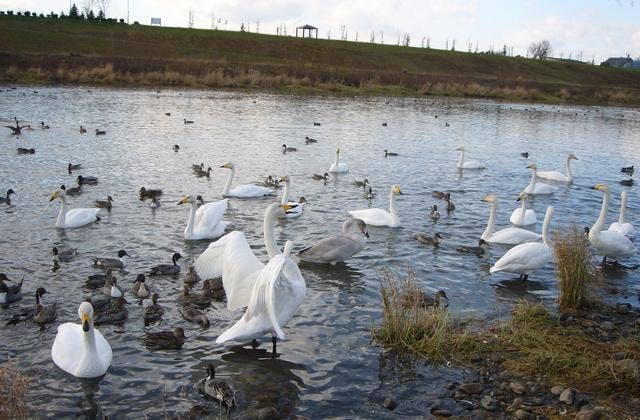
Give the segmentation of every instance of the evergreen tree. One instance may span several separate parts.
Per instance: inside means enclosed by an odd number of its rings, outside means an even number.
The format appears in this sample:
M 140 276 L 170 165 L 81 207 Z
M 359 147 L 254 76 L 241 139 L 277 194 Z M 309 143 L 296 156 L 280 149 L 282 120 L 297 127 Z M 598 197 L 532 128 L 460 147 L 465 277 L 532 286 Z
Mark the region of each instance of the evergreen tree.
M 86 20 L 95 20 L 95 15 L 93 11 L 94 10 L 89 10 L 89 11 L 86 18 L 88 19 Z
M 105 19 L 105 15 L 102 9 L 101 9 L 98 14 L 97 17 L 98 20 L 103 20 Z
M 75 3 L 73 3 L 73 4 L 69 11 L 69 17 L 72 18 L 76 19 L 80 18 L 80 15 L 77 7 Z

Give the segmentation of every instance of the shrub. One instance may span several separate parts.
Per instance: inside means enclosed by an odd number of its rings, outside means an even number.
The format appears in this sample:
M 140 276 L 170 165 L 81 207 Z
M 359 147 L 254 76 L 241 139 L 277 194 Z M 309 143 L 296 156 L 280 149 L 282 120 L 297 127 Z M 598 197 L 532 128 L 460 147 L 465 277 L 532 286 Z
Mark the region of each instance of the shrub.
M 24 399 L 26 393 L 31 379 L 21 373 L 11 364 L 6 363 L 0 367 L 0 418 L 25 418 L 29 414 Z
M 589 289 L 593 280 L 593 270 L 590 262 L 592 257 L 589 248 L 588 238 L 581 231 L 580 233 L 574 224 L 568 232 L 564 233 L 556 232 L 555 237 L 554 250 L 556 261 L 556 267 L 558 282 L 559 306 L 561 310 L 576 310 L 588 304 L 588 295 Z

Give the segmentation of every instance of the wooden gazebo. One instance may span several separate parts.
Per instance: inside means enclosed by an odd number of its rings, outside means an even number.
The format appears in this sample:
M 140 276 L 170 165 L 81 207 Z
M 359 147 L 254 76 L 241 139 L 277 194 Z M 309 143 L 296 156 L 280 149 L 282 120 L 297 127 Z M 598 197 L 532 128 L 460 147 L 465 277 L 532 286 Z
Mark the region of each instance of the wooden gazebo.
M 307 31 L 309 39 L 310 38 L 312 37 L 312 32 L 315 31 L 315 38 L 319 37 L 318 36 L 318 28 L 315 27 L 311 25 L 305 24 L 305 25 L 297 27 L 296 30 L 296 37 L 298 37 L 299 30 L 302 30 L 302 36 L 304 39 L 305 35 L 305 31 Z

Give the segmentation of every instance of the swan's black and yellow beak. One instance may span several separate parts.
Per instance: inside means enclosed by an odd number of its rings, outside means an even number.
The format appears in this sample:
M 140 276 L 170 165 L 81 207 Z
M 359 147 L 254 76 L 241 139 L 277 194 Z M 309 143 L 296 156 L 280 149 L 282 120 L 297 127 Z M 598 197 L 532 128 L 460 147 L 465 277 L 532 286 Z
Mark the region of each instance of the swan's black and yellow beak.
M 81 316 L 82 326 L 84 332 L 88 332 L 90 328 L 88 315 L 83 313 Z
M 189 197 L 187 196 L 183 196 L 179 202 L 176 204 L 179 205 L 183 204 L 188 203 Z
M 55 191 L 50 197 L 50 202 L 54 200 L 59 197 L 59 195 L 57 191 Z

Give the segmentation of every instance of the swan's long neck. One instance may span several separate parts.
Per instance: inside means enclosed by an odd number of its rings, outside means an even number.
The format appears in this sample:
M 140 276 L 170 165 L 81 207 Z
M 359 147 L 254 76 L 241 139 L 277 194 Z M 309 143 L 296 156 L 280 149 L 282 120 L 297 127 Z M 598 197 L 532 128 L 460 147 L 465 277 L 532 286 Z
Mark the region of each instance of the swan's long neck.
M 527 199 L 525 196 L 522 200 L 521 211 L 523 218 L 525 214 L 527 209 Z
M 334 163 L 334 164 L 336 167 L 336 169 L 339 165 L 340 158 L 339 157 L 339 152 L 336 153 L 336 157 Z
M 93 325 L 91 324 L 88 332 L 82 331 L 82 352 L 81 357 L 79 363 L 79 368 L 85 368 L 94 365 L 99 362 L 96 345 L 95 338 L 95 331 Z
M 462 166 L 464 162 L 465 149 L 461 149 L 461 153 L 459 161 L 459 166 Z
M 235 173 L 235 169 L 231 167 L 230 172 L 224 187 L 223 194 L 224 196 L 228 195 L 232 184 Z
M 593 226 L 591 230 L 594 234 L 600 232 L 606 220 L 608 209 L 610 194 L 609 190 L 605 190 L 604 192 L 601 210 L 598 218 Z
M 627 196 L 627 192 L 623 191 L 621 195 L 621 205 L 619 218 L 618 223 L 622 224 L 626 223 L 626 214 Z
M 551 218 L 553 214 L 554 209 L 553 206 L 549 206 L 547 209 L 542 228 L 542 238 L 544 243 L 549 247 L 550 243 L 548 235 L 549 226 Z
M 394 220 L 397 220 L 398 218 L 396 207 L 396 195 L 392 188 L 392 191 L 390 192 L 389 203 L 389 211 L 391 215 Z
M 572 175 L 571 168 L 570 164 L 571 160 L 570 158 L 567 158 L 566 165 L 566 175 L 568 180 L 571 181 L 572 181 Z
M 58 227 L 65 227 L 67 209 L 67 205 L 66 198 L 64 197 L 60 197 L 60 199 L 61 203 L 59 213 L 57 218 L 56 225 Z
M 527 186 L 534 190 L 536 184 L 537 172 L 538 171 L 534 168 L 532 168 L 532 177 L 529 186 Z
M 197 203 L 195 202 L 191 202 L 191 208 L 189 217 L 187 225 L 185 232 L 188 237 L 191 237 L 193 234 L 195 217 L 197 209 Z
M 266 211 L 263 225 L 264 239 L 265 245 L 269 258 L 270 259 L 277 255 L 281 253 L 280 249 L 278 247 L 274 237 L 274 226 L 276 206 L 269 206 Z
M 288 178 L 285 182 L 284 190 L 283 193 L 281 203 L 284 204 L 288 203 L 289 195 L 290 180 L 289 182 Z
M 490 214 L 487 226 L 485 230 L 481 236 L 482 239 L 484 239 L 491 236 L 494 232 L 495 228 L 495 223 L 496 213 L 497 203 L 493 202 L 491 206 Z

